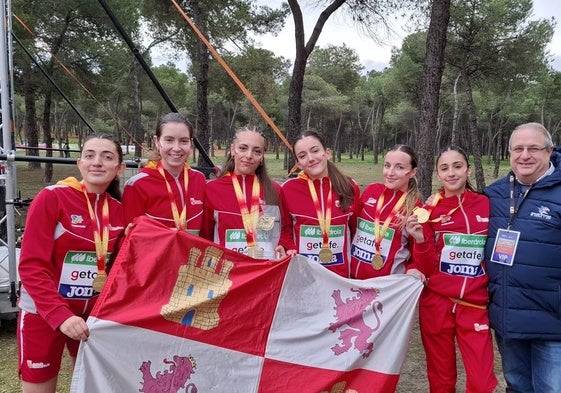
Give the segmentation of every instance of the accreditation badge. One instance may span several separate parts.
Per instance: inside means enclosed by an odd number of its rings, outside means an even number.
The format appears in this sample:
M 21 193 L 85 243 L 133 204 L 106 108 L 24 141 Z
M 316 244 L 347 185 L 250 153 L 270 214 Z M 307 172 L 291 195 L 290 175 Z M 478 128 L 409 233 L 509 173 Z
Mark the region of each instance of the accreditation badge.
M 496 263 L 509 266 L 513 265 L 515 254 L 519 239 L 520 232 L 503 229 L 499 229 L 496 236 L 495 243 L 493 247 L 490 261 Z

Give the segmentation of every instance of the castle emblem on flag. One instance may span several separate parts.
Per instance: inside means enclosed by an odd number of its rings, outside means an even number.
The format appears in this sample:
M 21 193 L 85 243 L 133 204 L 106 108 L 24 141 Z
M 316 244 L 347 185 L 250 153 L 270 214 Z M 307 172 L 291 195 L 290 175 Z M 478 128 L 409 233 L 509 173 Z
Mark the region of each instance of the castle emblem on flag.
M 158 371 L 154 377 L 151 372 L 151 361 L 144 361 L 139 369 L 141 371 L 143 379 L 141 383 L 143 385 L 139 392 L 144 393 L 177 393 L 181 388 L 185 388 L 185 393 L 197 393 L 197 387 L 192 383 L 186 386 L 185 385 L 196 367 L 195 359 L 191 356 L 185 357 L 175 355 L 172 362 L 164 358 L 163 363 L 170 365 L 169 369 L 162 372 Z
M 353 337 L 354 339 L 354 348 L 365 358 L 369 357 L 373 350 L 373 343 L 368 341 L 374 332 L 379 329 L 381 322 L 379 314 L 383 313 L 383 305 L 380 301 L 376 300 L 380 291 L 374 288 L 360 289 L 349 288 L 358 296 L 349 297 L 344 302 L 341 296 L 341 291 L 338 289 L 333 291 L 332 296 L 335 302 L 335 314 L 336 322 L 330 323 L 329 328 L 334 333 L 339 329 L 339 336 L 338 338 L 341 343 L 335 345 L 331 348 L 335 355 L 339 355 L 347 351 L 353 347 Z M 371 327 L 365 321 L 365 314 L 371 308 L 376 319 L 376 327 Z
M 211 329 L 219 325 L 218 309 L 221 301 L 226 295 L 233 282 L 228 277 L 230 270 L 235 266 L 232 262 L 225 259 L 221 260 L 223 253 L 218 247 L 210 246 L 205 249 L 204 257 L 199 248 L 191 248 L 187 264 L 179 266 L 178 277 L 169 302 L 161 308 L 161 314 L 166 320 L 205 330 Z

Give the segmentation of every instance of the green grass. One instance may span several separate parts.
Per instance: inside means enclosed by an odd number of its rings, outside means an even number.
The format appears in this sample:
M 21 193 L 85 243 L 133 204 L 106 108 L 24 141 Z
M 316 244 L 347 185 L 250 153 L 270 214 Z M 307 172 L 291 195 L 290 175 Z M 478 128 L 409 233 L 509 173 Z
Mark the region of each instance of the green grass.
M 343 155 L 340 162 L 335 162 L 339 169 L 344 173 L 352 177 L 358 184 L 361 189 L 370 184 L 376 182 L 383 182 L 382 174 L 383 162 L 383 156 L 379 157 L 378 165 L 373 163 L 373 157 L 367 154 L 364 161 L 359 158 L 348 159 L 348 155 Z M 48 184 L 43 182 L 44 170 L 44 164 L 42 164 L 42 168 L 38 170 L 31 170 L 27 169 L 28 164 L 24 162 L 18 161 L 16 171 L 18 183 L 18 189 L 21 194 L 21 199 L 27 199 L 31 198 L 42 188 Z M 279 181 L 283 181 L 287 176 L 287 171 L 283 167 L 283 154 L 277 160 L 273 152 L 266 155 L 266 161 L 267 169 L 271 177 Z M 68 176 L 74 176 L 79 177 L 79 173 L 75 164 L 53 164 L 53 183 Z M 484 158 L 484 172 L 487 185 L 496 180 L 492 178 L 493 167 L 487 164 L 486 158 Z M 224 151 L 216 151 L 215 157 L 211 157 L 215 165 L 221 166 L 224 161 Z M 499 177 L 505 176 L 509 169 L 509 161 L 503 161 L 500 166 Z M 123 175 L 121 182 L 122 185 L 126 179 L 136 173 L 137 169 L 127 169 Z M 433 190 L 438 189 L 438 180 L 434 175 L 433 180 Z M 72 153 L 71 157 L 77 159 L 78 157 L 77 153 Z M 475 185 L 475 178 L 472 172 L 471 181 Z M 124 159 L 132 159 L 133 157 L 129 155 Z M 24 152 L 18 152 L 19 156 Z M 190 162 L 192 166 L 196 165 Z

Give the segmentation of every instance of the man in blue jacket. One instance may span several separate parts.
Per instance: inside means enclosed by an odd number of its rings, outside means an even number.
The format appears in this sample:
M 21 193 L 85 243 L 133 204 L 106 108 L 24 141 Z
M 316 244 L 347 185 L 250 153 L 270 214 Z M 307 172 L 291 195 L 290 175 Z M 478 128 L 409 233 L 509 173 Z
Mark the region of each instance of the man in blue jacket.
M 507 383 L 507 392 L 533 393 L 542 392 L 561 392 L 561 167 L 561 152 L 554 148 L 550 133 L 540 123 L 529 123 L 518 126 L 512 133 L 509 143 L 511 172 L 485 189 L 491 203 L 489 234 L 485 251 L 489 277 L 489 315 L 502 359 L 503 372 Z

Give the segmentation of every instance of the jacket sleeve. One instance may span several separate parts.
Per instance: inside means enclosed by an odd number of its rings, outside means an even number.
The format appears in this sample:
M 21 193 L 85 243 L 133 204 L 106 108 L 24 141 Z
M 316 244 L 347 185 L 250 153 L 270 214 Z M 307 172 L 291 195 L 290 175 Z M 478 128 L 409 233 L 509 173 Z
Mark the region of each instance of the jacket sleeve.
M 204 191 L 203 214 L 200 233 L 200 237 L 214 242 L 214 229 L 215 225 L 214 214 L 214 209 L 211 203 L 210 194 L 212 191 L 207 183 Z
M 279 199 L 280 197 L 279 205 L 281 212 L 281 236 L 279 241 L 279 245 L 283 246 L 285 250 L 297 250 L 297 249 L 293 235 L 293 224 L 291 216 L 286 205 L 286 198 L 285 193 L 283 188 L 281 186 L 279 193 Z
M 144 198 L 139 192 L 139 187 L 137 187 L 133 184 L 126 184 L 123 191 L 122 199 L 122 203 L 124 211 L 124 215 L 125 223 L 127 224 L 132 222 L 134 218 L 144 215 L 146 213 L 144 205 Z
M 39 314 L 53 329 L 57 329 L 65 320 L 74 315 L 66 301 L 58 294 L 58 282 L 60 278 L 60 269 L 53 260 L 55 239 L 54 239 L 60 206 L 59 201 L 53 191 L 44 190 L 35 197 L 28 211 L 19 264 L 19 274 L 23 286 L 33 301 Z
M 438 255 L 435 244 L 434 235 L 434 231 L 429 223 L 423 224 L 423 229 L 425 241 L 422 243 L 417 243 L 410 235 L 411 247 L 411 263 L 407 266 L 407 270 L 413 269 L 417 269 L 423 273 L 426 277 L 430 277 L 434 272 L 438 265 Z
M 353 209 L 353 213 L 350 218 L 349 223 L 349 227 L 350 231 L 351 239 L 354 238 L 357 226 L 357 221 L 362 209 L 362 201 L 360 196 L 360 190 L 356 182 L 353 179 L 352 183 L 354 191 L 354 198 L 352 207 Z

